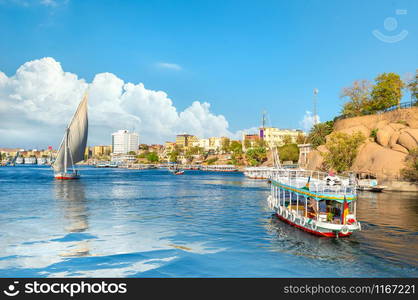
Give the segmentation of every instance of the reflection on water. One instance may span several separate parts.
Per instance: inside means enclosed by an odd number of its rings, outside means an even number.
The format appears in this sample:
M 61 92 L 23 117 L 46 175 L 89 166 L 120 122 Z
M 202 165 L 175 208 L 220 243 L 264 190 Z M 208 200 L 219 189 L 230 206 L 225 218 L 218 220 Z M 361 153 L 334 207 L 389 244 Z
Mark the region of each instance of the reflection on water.
M 181 176 L 173 176 L 165 170 L 134 170 L 83 168 L 81 180 L 74 181 L 54 181 L 50 169 L 39 167 L 0 168 L 0 242 L 0 276 L 13 277 L 30 276 L 151 277 L 288 277 L 418 276 L 417 246 L 418 212 L 417 194 L 397 193 L 360 193 L 358 207 L 358 216 L 362 223 L 363 231 L 357 232 L 349 238 L 331 239 L 313 236 L 279 221 L 267 207 L 268 185 L 265 181 L 249 180 L 240 174 L 187 171 Z
M 89 256 L 89 240 L 80 239 L 80 235 L 71 233 L 81 233 L 88 230 L 88 214 L 85 195 L 84 184 L 82 181 L 76 180 L 67 180 L 63 181 L 54 181 L 55 193 L 55 197 L 59 202 L 60 207 L 62 207 L 64 218 L 66 224 L 65 229 L 70 235 L 66 236 L 70 243 L 68 251 L 59 255 L 66 257 L 67 256 Z

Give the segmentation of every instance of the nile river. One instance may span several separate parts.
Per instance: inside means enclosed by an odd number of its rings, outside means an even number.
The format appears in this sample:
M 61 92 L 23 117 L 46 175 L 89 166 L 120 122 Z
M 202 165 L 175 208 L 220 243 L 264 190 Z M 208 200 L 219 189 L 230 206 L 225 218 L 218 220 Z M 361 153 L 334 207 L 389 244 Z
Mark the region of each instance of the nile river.
M 279 221 L 267 207 L 268 186 L 266 182 L 246 179 L 241 173 L 218 173 L 195 171 L 186 171 L 185 175 L 175 176 L 164 170 L 141 170 L 81 168 L 82 177 L 79 181 L 55 182 L 50 168 L 34 166 L 0 167 L 0 277 L 271 277 L 418 277 L 418 195 L 405 193 L 359 193 L 358 217 L 362 223 L 363 231 L 354 233 L 350 238 L 330 239 L 312 236 Z

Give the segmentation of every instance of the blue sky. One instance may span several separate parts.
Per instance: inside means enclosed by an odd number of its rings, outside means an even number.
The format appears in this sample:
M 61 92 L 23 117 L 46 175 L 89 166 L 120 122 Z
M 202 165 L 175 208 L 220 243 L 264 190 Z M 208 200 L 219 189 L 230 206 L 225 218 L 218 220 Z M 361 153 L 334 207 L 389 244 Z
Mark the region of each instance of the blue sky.
M 312 89 L 319 88 L 318 111 L 322 121 L 331 119 L 339 113 L 342 102 L 339 98 L 340 90 L 357 79 L 372 79 L 382 72 L 396 72 L 403 76 L 418 69 L 418 1 L 356 1 L 321 0 L 267 1 L 168 1 L 64 0 L 48 1 L 0 0 L 0 70 L 8 76 L 13 76 L 17 68 L 26 62 L 44 57 L 51 57 L 60 62 L 64 70 L 78 75 L 90 82 L 97 73 L 110 72 L 127 82 L 137 83 L 142 82 L 148 89 L 165 91 L 179 110 L 185 110 L 194 100 L 210 102 L 212 113 L 225 115 L 231 131 L 259 125 L 262 111 L 268 110 L 271 125 L 286 128 L 298 128 L 306 110 L 312 110 Z M 371 34 L 376 29 L 389 36 L 394 36 L 404 30 L 408 31 L 407 37 L 396 43 L 386 43 Z M 397 27 L 391 31 L 384 28 L 384 20 L 389 17 L 397 19 Z M 407 10 L 397 15 L 396 10 Z

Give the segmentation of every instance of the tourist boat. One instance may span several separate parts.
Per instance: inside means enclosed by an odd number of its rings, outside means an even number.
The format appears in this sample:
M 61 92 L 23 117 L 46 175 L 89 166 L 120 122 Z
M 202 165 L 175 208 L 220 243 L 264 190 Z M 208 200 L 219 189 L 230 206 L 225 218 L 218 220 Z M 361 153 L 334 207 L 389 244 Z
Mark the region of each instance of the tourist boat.
M 340 178 L 335 176 L 331 176 L 323 172 L 298 170 L 284 169 L 278 169 L 272 172 L 271 181 L 271 193 L 268 197 L 268 205 L 275 213 L 279 219 L 302 230 L 318 236 L 331 237 L 344 237 L 349 236 L 356 231 L 361 230 L 361 225 L 356 216 L 356 201 L 357 199 L 355 183 L 347 178 Z
M 176 175 L 180 175 L 184 174 L 184 170 L 178 170 L 173 172 L 175 176 Z
M 236 172 L 239 170 L 233 165 L 204 165 L 206 166 L 201 166 L 200 170 L 204 171 L 221 172 Z
M 52 165 L 55 174 L 54 175 L 55 179 L 65 180 L 78 179 L 80 176 L 78 172 L 73 166 L 78 162 L 84 160 L 84 156 L 88 133 L 88 119 L 87 112 L 88 102 L 87 94 L 85 94 L 76 111 L 71 121 L 65 131 L 65 133 L 59 149 L 57 155 L 56 159 Z
M 95 167 L 98 168 L 118 168 L 118 166 L 116 162 L 102 161 L 97 163 L 96 163 Z
M 252 179 L 259 179 L 266 180 L 270 178 L 271 171 L 275 169 L 271 167 L 249 167 L 244 170 L 244 175 L 249 178 Z
M 40 165 L 45 165 L 46 163 L 46 158 L 42 157 L 38 158 L 37 159 L 37 164 Z

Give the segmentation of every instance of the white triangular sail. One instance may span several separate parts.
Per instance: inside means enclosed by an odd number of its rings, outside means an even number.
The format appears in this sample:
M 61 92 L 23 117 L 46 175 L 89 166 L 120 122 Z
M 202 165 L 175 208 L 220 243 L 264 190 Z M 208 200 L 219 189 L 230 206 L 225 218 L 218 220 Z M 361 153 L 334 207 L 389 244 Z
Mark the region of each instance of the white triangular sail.
M 88 98 L 86 93 L 84 97 L 80 103 L 67 129 L 62 142 L 61 143 L 55 162 L 52 166 L 55 172 L 61 172 L 65 171 L 70 167 L 80 161 L 84 160 L 84 155 L 87 141 L 88 131 Z

